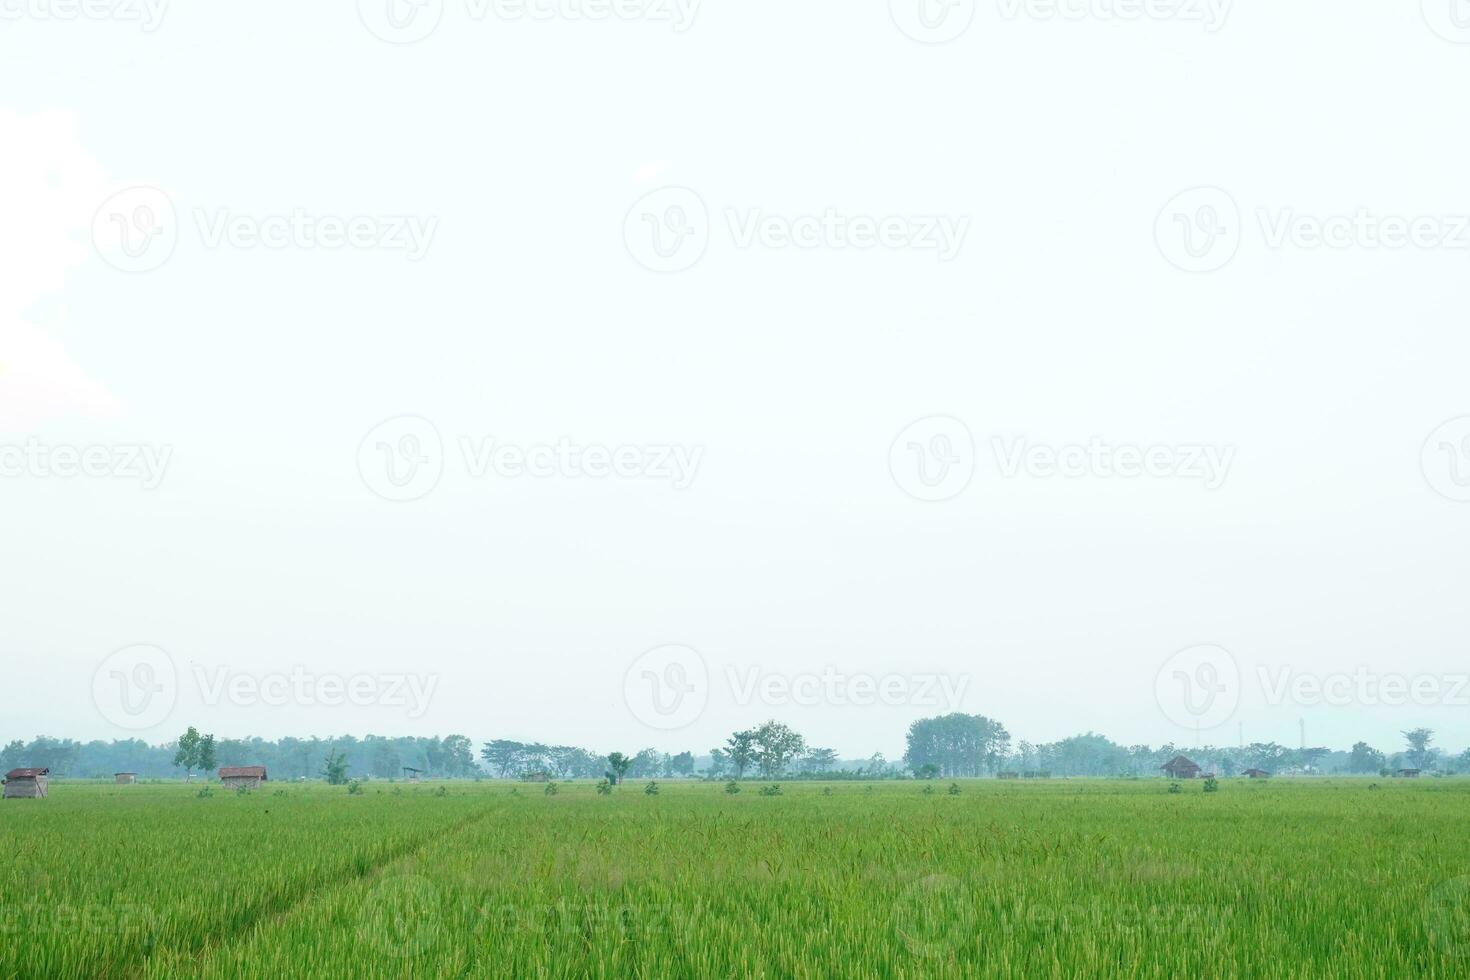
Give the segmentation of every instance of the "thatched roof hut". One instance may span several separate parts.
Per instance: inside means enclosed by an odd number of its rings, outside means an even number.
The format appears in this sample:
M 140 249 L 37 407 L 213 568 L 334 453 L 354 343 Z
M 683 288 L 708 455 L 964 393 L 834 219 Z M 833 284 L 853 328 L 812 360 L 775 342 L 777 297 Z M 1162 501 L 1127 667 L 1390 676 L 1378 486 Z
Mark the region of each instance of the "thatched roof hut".
M 219 769 L 219 777 L 227 787 L 257 789 L 263 781 L 268 781 L 266 766 L 240 766 L 238 767 L 223 767 Z
M 1193 779 L 1199 777 L 1201 770 L 1200 766 L 1180 754 L 1160 768 L 1169 776 L 1176 779 Z

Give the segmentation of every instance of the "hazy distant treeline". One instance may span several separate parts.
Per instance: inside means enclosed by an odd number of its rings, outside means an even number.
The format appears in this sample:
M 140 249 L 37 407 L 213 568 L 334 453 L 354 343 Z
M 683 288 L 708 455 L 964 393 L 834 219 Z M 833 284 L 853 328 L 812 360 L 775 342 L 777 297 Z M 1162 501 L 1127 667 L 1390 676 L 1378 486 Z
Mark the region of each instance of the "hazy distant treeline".
M 1375 773 L 1403 768 L 1470 773 L 1470 749 L 1452 757 L 1433 745 L 1434 731 L 1422 728 L 1403 732 L 1404 746 L 1381 750 L 1361 741 L 1345 752 L 1321 747 L 1291 748 L 1272 742 L 1233 747 L 1123 745 L 1091 732 L 1048 743 L 1014 742 L 1003 724 L 983 716 L 957 713 L 918 721 L 909 726 L 902 763 L 887 761 L 881 753 L 865 759 L 840 759 L 835 751 L 808 745 L 799 733 L 774 721 L 732 735 L 725 745 L 703 752 L 665 753 L 652 748 L 629 752 L 628 778 L 893 778 L 907 775 L 969 777 L 1009 772 L 1071 776 L 1151 776 L 1176 755 L 1186 755 L 1206 770 L 1230 777 L 1253 767 L 1273 773 Z M 265 765 L 273 779 L 321 778 L 329 751 L 343 755 L 352 778 L 397 778 L 410 766 L 432 777 L 518 779 L 537 774 L 556 779 L 599 779 L 609 773 L 609 754 L 579 747 L 497 739 L 476 745 L 465 735 L 438 737 L 341 737 L 219 739 L 215 744 L 217 766 Z M 0 771 L 26 766 L 49 767 L 57 777 L 104 778 L 118 772 L 135 772 L 144 778 L 171 778 L 184 774 L 175 764 L 176 742 L 153 746 L 139 739 L 85 742 L 41 736 L 29 742 L 14 740 L 0 749 Z

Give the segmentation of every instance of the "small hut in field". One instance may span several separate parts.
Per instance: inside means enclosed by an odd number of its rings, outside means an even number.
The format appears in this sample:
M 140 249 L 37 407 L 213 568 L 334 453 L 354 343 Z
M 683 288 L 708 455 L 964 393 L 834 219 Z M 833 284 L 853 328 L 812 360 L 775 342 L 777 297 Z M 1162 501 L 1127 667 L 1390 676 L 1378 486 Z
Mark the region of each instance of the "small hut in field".
M 21 768 L 13 769 L 7 773 L 3 781 L 3 798 L 29 798 L 33 799 L 46 798 L 48 794 L 47 786 L 50 768 L 41 768 Z
M 1160 767 L 1169 777 L 1176 779 L 1194 779 L 1199 777 L 1201 772 L 1201 766 L 1181 755 Z
M 131 785 L 137 783 L 137 774 L 130 772 L 120 772 L 115 774 L 115 783 L 119 785 Z
M 1395 775 L 1399 778 L 1418 778 L 1421 773 L 1421 769 L 1411 768 L 1407 768 L 1403 769 L 1399 769 Z
M 239 767 L 222 767 L 219 771 L 219 777 L 227 788 L 240 788 L 257 789 L 262 782 L 268 781 L 266 766 L 241 766 Z
M 1251 768 L 1244 771 L 1242 775 L 1252 779 L 1262 779 L 1271 777 L 1271 773 L 1257 768 Z
M 420 781 L 424 771 L 413 767 L 404 766 L 403 769 L 403 774 L 406 780 L 410 782 L 416 782 Z

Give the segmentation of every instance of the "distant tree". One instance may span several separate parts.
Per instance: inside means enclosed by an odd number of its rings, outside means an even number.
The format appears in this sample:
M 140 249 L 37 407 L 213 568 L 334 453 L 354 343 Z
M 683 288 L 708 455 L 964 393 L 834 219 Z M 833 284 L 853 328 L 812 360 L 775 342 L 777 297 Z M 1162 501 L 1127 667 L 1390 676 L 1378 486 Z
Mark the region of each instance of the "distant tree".
M 607 757 L 608 770 L 606 777 L 610 785 L 616 785 L 621 782 L 634 760 L 619 752 L 612 752 Z
M 400 756 L 392 741 L 386 738 L 372 738 L 370 769 L 372 775 L 382 778 L 389 778 L 399 775 L 403 764 Z
M 206 773 L 217 768 L 216 745 L 215 735 L 208 734 L 201 737 L 198 743 L 196 760 L 199 769 Z
M 634 756 L 627 775 L 637 778 L 645 778 L 659 775 L 664 767 L 664 755 L 655 749 L 648 748 L 641 751 Z
M 452 734 L 443 739 L 441 745 L 441 758 L 439 771 L 446 776 L 468 777 L 474 774 L 476 770 L 471 741 L 465 735 Z
M 177 747 L 173 762 L 174 766 L 185 770 L 186 776 L 186 782 L 192 780 L 192 771 L 201 767 L 200 754 L 201 750 L 202 738 L 198 730 L 193 726 L 189 726 L 185 733 L 180 736 L 177 742 Z
M 322 773 L 328 784 L 333 785 L 343 785 L 347 783 L 347 777 L 348 765 L 346 756 L 340 753 L 333 747 L 328 753 L 323 766 Z
M 785 724 L 772 720 L 764 723 L 756 729 L 754 734 L 755 750 L 755 760 L 765 778 L 775 778 L 785 773 L 791 762 L 805 750 L 805 739 Z
M 737 780 L 743 777 L 747 769 L 755 762 L 756 750 L 756 733 L 753 729 L 735 732 L 727 741 L 726 750 L 730 765 Z
M 707 771 L 707 775 L 714 778 L 724 775 L 732 769 L 729 755 L 723 748 L 713 748 L 710 754 L 710 764 Z
M 1311 773 L 1318 771 L 1320 760 L 1330 754 L 1330 750 L 1325 747 L 1308 747 L 1291 751 L 1288 756 L 1289 763 L 1291 767 L 1301 772 Z
M 947 776 L 976 776 L 995 771 L 1009 752 L 1011 737 L 1001 723 L 980 715 L 952 714 L 915 721 L 906 734 L 905 764 L 914 771 L 927 764 L 934 764 Z
M 1429 746 L 1435 734 L 1433 730 L 1421 727 L 1401 733 L 1405 739 L 1409 747 L 1405 755 L 1411 768 L 1427 768 L 1432 755 Z
M 838 753 L 833 749 L 811 748 L 801 757 L 801 765 L 804 772 L 816 774 L 830 772 L 836 769 L 838 764 Z
M 1353 745 L 1349 757 L 1348 769 L 1351 773 L 1370 774 L 1380 772 L 1385 767 L 1386 761 L 1384 754 L 1374 749 L 1365 742 L 1359 741 Z
M 1277 771 L 1281 769 L 1289 754 L 1289 750 L 1283 746 L 1273 742 L 1267 743 L 1253 743 L 1246 748 L 1246 757 L 1249 768 L 1256 768 L 1271 772 Z
M 526 746 L 522 743 L 509 740 L 494 740 L 485 744 L 481 752 L 481 756 L 493 774 L 502 779 L 517 775 L 522 771 L 526 758 Z
M 692 752 L 686 751 L 666 758 L 666 773 L 672 777 L 691 777 L 695 769 L 695 758 Z
M 5 745 L 4 749 L 0 751 L 0 770 L 7 771 L 14 768 L 19 768 L 24 765 L 25 759 L 26 746 L 24 742 L 19 740 L 13 740 Z

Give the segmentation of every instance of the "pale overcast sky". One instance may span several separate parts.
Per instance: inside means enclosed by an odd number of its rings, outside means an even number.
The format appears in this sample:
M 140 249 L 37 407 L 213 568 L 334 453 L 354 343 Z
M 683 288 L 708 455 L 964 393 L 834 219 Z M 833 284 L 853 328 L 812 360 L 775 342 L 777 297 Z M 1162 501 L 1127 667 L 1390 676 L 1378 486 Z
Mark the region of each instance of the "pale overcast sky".
M 1399 730 L 1428 724 L 1455 751 L 1470 742 L 1465 594 L 1470 587 L 1470 199 L 1465 183 L 1470 36 L 1449 0 L 1392 4 L 1159 0 L 1134 18 L 1127 4 L 963 0 L 619 0 L 618 4 L 449 0 L 250 4 L 101 0 L 78 15 L 65 0 L 0 0 L 0 655 L 10 691 L 0 737 L 171 738 L 190 723 L 225 736 L 464 733 L 620 748 L 709 749 L 734 730 L 774 716 L 848 757 L 901 752 L 908 723 L 949 709 L 987 714 L 1033 742 L 1093 729 L 1124 743 L 1298 741 L 1395 747 Z

